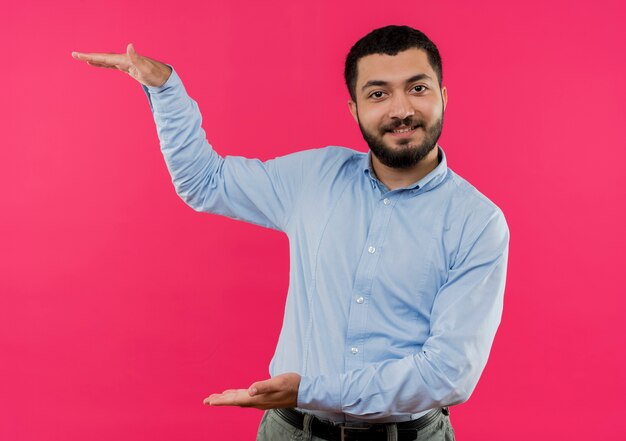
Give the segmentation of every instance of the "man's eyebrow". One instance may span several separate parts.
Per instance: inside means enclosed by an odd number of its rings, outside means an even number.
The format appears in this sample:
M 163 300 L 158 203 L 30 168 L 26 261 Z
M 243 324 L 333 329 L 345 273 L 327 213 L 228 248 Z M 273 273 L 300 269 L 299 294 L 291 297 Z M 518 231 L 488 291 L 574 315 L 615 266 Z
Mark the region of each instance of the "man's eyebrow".
M 407 84 L 426 79 L 429 80 L 433 80 L 430 76 L 424 73 L 420 73 L 413 76 L 406 80 L 405 83 Z M 362 92 L 369 87 L 376 86 L 384 86 L 388 85 L 388 82 L 380 80 L 371 80 L 366 82 L 362 88 Z

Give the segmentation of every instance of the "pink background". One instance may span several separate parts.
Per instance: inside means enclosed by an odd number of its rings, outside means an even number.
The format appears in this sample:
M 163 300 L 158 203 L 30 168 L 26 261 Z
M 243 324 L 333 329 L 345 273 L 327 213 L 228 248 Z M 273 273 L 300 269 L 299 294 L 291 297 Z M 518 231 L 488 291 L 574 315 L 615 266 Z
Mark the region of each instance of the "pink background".
M 391 23 L 412 25 L 426 32 L 441 48 L 449 97 L 442 140 L 451 167 L 503 208 L 512 233 L 504 318 L 483 377 L 470 401 L 451 410 L 458 440 L 624 439 L 626 432 L 625 279 L 623 266 L 626 214 L 626 58 L 624 54 L 626 12 L 622 1 L 426 2 L 409 1 L 221 2 L 4 1 L 0 18 L 2 104 L 0 114 L 0 440 L 171 440 L 254 439 L 260 410 L 207 408 L 201 401 L 212 392 L 264 379 L 281 324 L 288 273 L 287 239 L 276 232 L 191 210 L 176 196 L 161 155 L 149 105 L 139 84 L 120 72 L 92 68 L 71 58 L 71 50 L 122 52 L 131 41 L 139 53 L 173 64 L 202 111 L 209 139 L 220 153 L 268 158 L 306 148 L 335 144 L 367 149 L 347 109 L 342 73 L 344 57 L 352 44 L 371 29 Z

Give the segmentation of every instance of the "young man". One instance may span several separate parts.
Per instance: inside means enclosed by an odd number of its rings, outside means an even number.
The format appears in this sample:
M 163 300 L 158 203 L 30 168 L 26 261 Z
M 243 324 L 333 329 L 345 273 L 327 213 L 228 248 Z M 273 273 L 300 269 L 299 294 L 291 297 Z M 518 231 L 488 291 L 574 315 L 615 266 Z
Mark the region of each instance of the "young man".
M 284 323 L 270 370 L 272 379 L 207 397 L 204 403 L 215 406 L 230 405 L 267 409 L 259 430 L 259 440 L 305 439 L 346 440 L 405 440 L 454 439 L 447 407 L 468 400 L 485 365 L 502 312 L 509 237 L 508 227 L 500 209 L 449 168 L 443 151 L 438 145 L 448 93 L 442 82 L 441 58 L 435 45 L 420 31 L 404 26 L 389 26 L 371 32 L 353 46 L 346 60 L 345 77 L 350 94 L 349 108 L 371 150 L 368 154 L 340 147 L 303 151 L 268 161 L 219 156 L 206 141 L 197 104 L 188 96 L 175 70 L 170 66 L 138 55 L 130 44 L 126 54 L 72 54 L 94 66 L 116 68 L 128 73 L 142 84 L 151 104 L 164 156 L 178 194 L 195 210 L 220 214 L 284 231 L 290 239 L 291 271 Z

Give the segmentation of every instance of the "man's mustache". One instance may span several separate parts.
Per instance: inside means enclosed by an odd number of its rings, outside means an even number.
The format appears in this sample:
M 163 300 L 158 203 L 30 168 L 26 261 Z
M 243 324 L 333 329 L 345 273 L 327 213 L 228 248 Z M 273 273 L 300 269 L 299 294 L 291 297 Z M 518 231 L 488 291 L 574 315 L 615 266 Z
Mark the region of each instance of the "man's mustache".
M 412 127 L 410 128 L 423 127 L 423 122 L 414 118 L 409 116 L 401 120 L 400 119 L 396 119 L 382 127 L 381 130 L 385 132 L 394 130 L 402 126 Z

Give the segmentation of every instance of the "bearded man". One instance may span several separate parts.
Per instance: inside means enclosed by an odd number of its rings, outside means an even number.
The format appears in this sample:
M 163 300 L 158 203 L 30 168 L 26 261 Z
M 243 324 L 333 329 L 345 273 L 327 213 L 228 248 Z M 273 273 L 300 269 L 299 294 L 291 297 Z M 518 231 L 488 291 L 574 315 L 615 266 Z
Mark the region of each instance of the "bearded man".
M 367 153 L 335 146 L 299 152 L 267 161 L 218 155 L 210 146 L 201 127 L 201 115 L 172 66 L 141 56 L 129 45 L 125 54 L 72 54 L 94 66 L 122 69 L 142 84 L 149 99 L 165 159 L 178 195 L 195 210 L 227 216 L 286 232 L 290 243 L 290 279 L 283 326 L 270 368 L 271 378 L 253 383 L 250 387 L 211 395 L 205 401 L 207 405 L 254 407 L 266 410 L 259 429 L 258 440 L 453 440 L 448 407 L 467 401 L 484 369 L 502 312 L 510 231 L 500 208 L 448 167 L 444 151 L 438 144 L 448 97 L 443 83 L 440 51 L 424 33 L 406 26 L 386 26 L 364 36 L 350 50 L 345 63 L 345 80 L 350 95 L 349 108 L 371 150 Z

